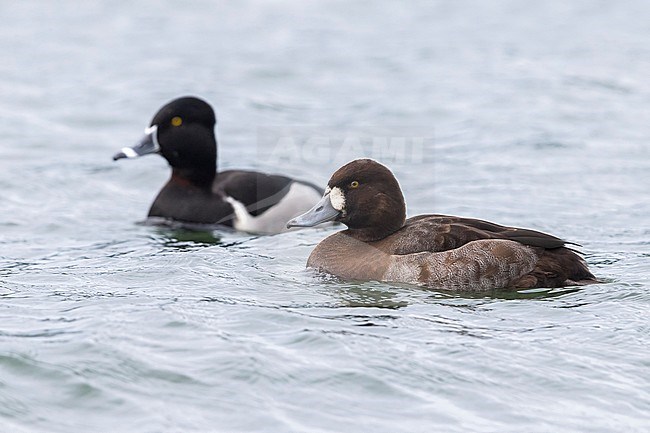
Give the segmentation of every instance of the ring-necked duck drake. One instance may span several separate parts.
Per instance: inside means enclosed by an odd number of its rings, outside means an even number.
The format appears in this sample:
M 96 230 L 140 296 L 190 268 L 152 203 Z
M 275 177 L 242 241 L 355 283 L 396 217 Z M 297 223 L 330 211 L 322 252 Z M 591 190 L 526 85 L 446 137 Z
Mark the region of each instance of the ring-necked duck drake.
M 287 177 L 251 171 L 232 170 L 216 173 L 217 147 L 215 134 L 216 116 L 211 106 L 203 100 L 193 97 L 182 97 L 172 101 L 162 107 L 145 130 L 145 136 L 133 147 L 125 147 L 112 159 L 132 158 L 155 153 L 162 155 L 172 167 L 171 178 L 158 194 L 149 211 L 148 216 L 169 219 L 183 223 L 231 226 L 237 230 L 257 233 L 277 233 L 285 229 L 286 221 L 310 208 L 320 199 L 323 190 L 312 184 Z
M 331 235 L 318 244 L 309 257 L 306 266 L 347 279 L 410 283 L 451 290 L 484 290 L 508 288 L 559 287 L 597 282 L 582 258 L 565 246 L 566 242 L 554 236 L 532 230 L 502 226 L 482 220 L 442 215 L 421 215 L 406 219 L 406 208 L 401 189 L 392 172 L 386 167 L 371 159 L 359 159 L 346 164 L 334 173 L 321 200 L 308 212 L 288 222 L 287 227 L 309 227 L 328 221 L 339 221 L 347 226 L 346 230 Z

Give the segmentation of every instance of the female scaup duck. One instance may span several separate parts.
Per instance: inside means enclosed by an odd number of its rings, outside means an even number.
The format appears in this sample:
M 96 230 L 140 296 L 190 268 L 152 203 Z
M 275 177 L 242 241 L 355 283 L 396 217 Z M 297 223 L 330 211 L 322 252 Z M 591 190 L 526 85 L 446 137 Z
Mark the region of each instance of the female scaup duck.
M 554 236 L 531 230 L 503 226 L 481 220 L 443 215 L 422 215 L 405 219 L 406 207 L 400 187 L 392 172 L 388 168 L 373 160 L 359 159 L 346 164 L 334 173 L 321 200 L 308 212 L 288 222 L 287 227 L 309 227 L 328 221 L 341 221 L 348 229 L 334 234 L 318 244 L 308 259 L 307 266 L 346 279 L 369 280 L 410 283 L 451 290 L 486 290 L 506 288 L 560 287 L 570 285 L 579 285 L 597 282 L 582 258 L 565 246 L 566 242 Z
M 125 147 L 112 159 L 133 158 L 148 154 L 157 153 L 163 156 L 172 168 L 171 178 L 158 194 L 149 211 L 148 216 L 169 219 L 182 223 L 230 226 L 237 230 L 258 233 L 277 233 L 285 229 L 286 221 L 310 208 L 320 199 L 323 191 L 315 185 L 278 175 L 271 175 L 254 171 L 232 170 L 216 173 L 217 147 L 215 134 L 216 116 L 211 106 L 203 100 L 193 97 L 183 97 L 174 100 L 163 106 L 154 117 L 140 142 L 133 147 Z

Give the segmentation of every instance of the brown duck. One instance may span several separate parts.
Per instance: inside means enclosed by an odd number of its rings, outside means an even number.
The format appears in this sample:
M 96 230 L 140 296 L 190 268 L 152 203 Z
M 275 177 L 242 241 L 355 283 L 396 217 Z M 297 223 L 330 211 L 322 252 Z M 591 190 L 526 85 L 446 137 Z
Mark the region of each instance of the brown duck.
M 567 242 L 554 236 L 533 230 L 503 226 L 482 220 L 444 215 L 421 215 L 406 219 L 406 205 L 399 185 L 391 170 L 372 159 L 357 159 L 343 166 L 334 173 L 320 202 L 306 213 L 289 221 L 286 227 L 309 227 L 328 221 L 337 221 L 346 225 L 347 229 L 331 235 L 318 244 L 308 259 L 308 267 L 346 279 L 409 283 L 450 290 L 474 290 L 509 289 L 582 285 L 597 282 L 582 258 L 567 246 Z

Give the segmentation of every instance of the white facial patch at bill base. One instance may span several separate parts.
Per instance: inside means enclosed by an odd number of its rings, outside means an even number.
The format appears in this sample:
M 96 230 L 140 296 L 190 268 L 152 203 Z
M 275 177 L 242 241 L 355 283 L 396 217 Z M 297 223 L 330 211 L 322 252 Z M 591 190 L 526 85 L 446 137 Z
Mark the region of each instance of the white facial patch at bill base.
M 339 187 L 335 187 L 331 189 L 329 194 L 330 200 L 332 207 L 342 213 L 345 209 L 345 197 L 343 192 Z

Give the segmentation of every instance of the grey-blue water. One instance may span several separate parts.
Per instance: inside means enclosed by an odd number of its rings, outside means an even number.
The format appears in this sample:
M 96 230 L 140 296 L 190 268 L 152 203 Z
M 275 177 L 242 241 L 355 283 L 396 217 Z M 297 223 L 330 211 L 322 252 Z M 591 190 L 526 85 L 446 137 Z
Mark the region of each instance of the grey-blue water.
M 0 11 L 0 432 L 650 432 L 650 4 L 645 1 L 319 1 L 219 1 L 3 1 Z M 114 163 L 110 157 L 120 148 L 134 143 L 161 104 L 184 94 L 200 95 L 216 106 L 219 120 L 220 168 L 249 168 L 283 173 L 324 184 L 336 167 L 354 157 L 371 156 L 392 167 L 402 185 L 411 215 L 428 212 L 457 214 L 542 230 L 579 243 L 594 274 L 608 282 L 582 288 L 531 293 L 490 293 L 474 297 L 372 282 L 348 283 L 321 278 L 303 269 L 311 248 L 336 228 L 312 229 L 265 237 L 233 233 L 197 233 L 138 225 L 169 173 L 165 161 L 157 156 Z

